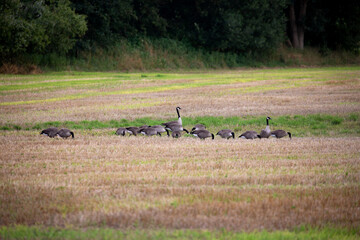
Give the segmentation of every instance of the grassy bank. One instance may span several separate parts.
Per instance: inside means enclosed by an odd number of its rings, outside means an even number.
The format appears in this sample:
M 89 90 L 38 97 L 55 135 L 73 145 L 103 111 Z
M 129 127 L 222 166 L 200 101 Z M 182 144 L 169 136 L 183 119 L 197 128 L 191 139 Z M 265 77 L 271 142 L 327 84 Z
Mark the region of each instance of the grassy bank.
M 65 70 L 80 71 L 151 71 L 158 70 L 173 71 L 195 69 L 227 69 L 243 67 L 260 67 L 313 66 L 350 65 L 358 65 L 360 62 L 360 56 L 344 51 L 330 51 L 325 55 L 315 48 L 307 48 L 304 50 L 296 50 L 285 47 L 281 47 L 269 54 L 258 56 L 222 52 L 210 51 L 195 48 L 190 45 L 183 42 L 170 39 L 140 39 L 137 41 L 129 41 L 123 40 L 112 46 L 106 49 L 95 46 L 88 50 L 84 51 L 79 51 L 73 56 L 60 56 L 55 54 L 45 55 L 32 55 L 24 56 L 18 65 L 10 64 L 6 63 L 0 67 L 0 73 L 34 73 L 44 71 L 61 71 Z
M 79 240 L 84 239 L 105 239 L 109 240 L 116 239 L 136 239 L 140 240 L 145 239 L 154 239 L 158 240 L 165 239 L 201 239 L 205 240 L 209 239 L 240 239 L 244 240 L 263 239 L 275 240 L 282 239 L 291 239 L 304 240 L 308 239 L 319 240 L 337 239 L 346 240 L 359 239 L 359 232 L 355 230 L 351 230 L 327 227 L 321 229 L 308 227 L 300 227 L 292 231 L 277 231 L 273 232 L 261 231 L 246 233 L 241 231 L 240 233 L 227 231 L 187 230 L 178 230 L 174 231 L 164 230 L 151 230 L 147 231 L 143 230 L 127 230 L 123 231 L 119 230 L 106 228 L 81 230 L 73 229 L 46 228 L 38 227 L 29 227 L 20 225 L 15 227 L 0 227 L 0 237 L 5 240 L 12 239 L 36 239 L 40 240 L 45 239 L 74 239 Z

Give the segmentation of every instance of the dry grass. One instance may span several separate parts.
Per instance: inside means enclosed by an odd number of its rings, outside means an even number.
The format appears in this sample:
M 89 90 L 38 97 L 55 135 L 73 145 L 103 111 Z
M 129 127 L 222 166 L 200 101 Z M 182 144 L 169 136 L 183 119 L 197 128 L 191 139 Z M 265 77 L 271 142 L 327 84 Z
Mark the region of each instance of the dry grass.
M 0 138 L 2 149 L 0 156 L 0 200 L 1 204 L 0 225 L 19 224 L 84 227 L 95 226 L 161 228 L 175 229 L 180 228 L 195 228 L 243 230 L 266 229 L 287 229 L 303 224 L 322 226 L 329 224 L 340 226 L 355 227 L 360 226 L 359 218 L 360 212 L 360 165 L 360 138 L 308 138 L 279 140 L 273 139 L 249 141 L 238 139 L 229 141 L 220 139 L 202 141 L 191 138 L 174 139 L 151 137 L 90 136 L 79 132 L 75 140 L 61 140 L 38 136 L 38 132 L 3 132 Z
M 65 87 L 55 87 L 65 81 L 63 76 L 58 76 L 58 80 L 54 80 L 55 76 L 49 76 L 50 82 L 54 88 L 45 89 L 35 88 L 1 92 L 0 97 L 0 124 L 10 123 L 19 124 L 35 122 L 97 120 L 103 121 L 125 119 L 133 119 L 143 117 L 162 118 L 160 119 L 176 117 L 174 107 L 180 104 L 183 116 L 225 116 L 266 115 L 315 114 L 321 113 L 341 115 L 360 111 L 360 72 L 357 68 L 345 69 L 302 69 L 286 70 L 282 69 L 260 70 L 219 71 L 203 74 L 174 74 L 170 78 L 158 77 L 154 74 L 145 77 L 141 74 L 121 74 L 133 79 L 128 81 L 120 79 L 108 85 L 94 85 L 95 79 L 102 78 L 103 74 L 84 76 L 88 79 L 94 79 L 91 84 L 75 85 L 77 88 Z M 12 84 L 12 78 L 3 78 L 2 83 L 6 85 Z M 118 74 L 106 75 L 109 80 L 114 80 Z M 26 86 L 27 82 L 23 82 L 19 85 Z M 102 79 L 99 84 L 107 81 Z M 41 82 L 47 80 L 41 77 Z M 3 105 L 8 103 L 17 105 Z
M 360 138 L 355 136 L 340 138 L 327 137 L 282 139 L 249 140 L 201 140 L 189 137 L 175 139 L 164 137 L 122 137 L 106 134 L 114 129 L 75 131 L 75 139 L 64 140 L 47 138 L 34 131 L 0 131 L 0 225 L 12 225 L 16 224 L 79 227 L 103 226 L 123 228 L 208 229 L 212 230 L 224 228 L 239 231 L 289 229 L 301 225 L 322 226 L 329 225 L 360 228 Z M 0 124 L 17 124 L 38 123 L 50 121 L 115 120 L 148 117 L 159 119 L 175 118 L 175 106 L 181 105 L 183 117 L 210 116 L 224 116 L 269 115 L 273 116 L 320 113 L 341 115 L 360 112 L 360 68 L 323 69 L 278 69 L 219 71 L 206 73 L 163 74 L 86 73 L 80 76 L 55 74 L 36 76 L 0 76 Z

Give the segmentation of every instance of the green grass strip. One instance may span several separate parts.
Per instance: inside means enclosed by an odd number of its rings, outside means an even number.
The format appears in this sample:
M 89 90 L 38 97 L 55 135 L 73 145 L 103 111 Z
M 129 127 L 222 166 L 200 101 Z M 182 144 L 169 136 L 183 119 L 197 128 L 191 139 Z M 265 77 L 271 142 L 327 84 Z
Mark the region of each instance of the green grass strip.
M 268 232 L 269 231 L 239 232 L 235 232 L 224 230 L 220 231 L 198 230 L 143 230 L 139 229 L 131 230 L 120 230 L 108 228 L 99 228 L 77 229 L 46 227 L 24 226 L 19 225 L 12 227 L 4 226 L 0 228 L 0 238 L 5 240 L 16 239 L 35 239 L 39 240 L 46 239 L 74 239 L 79 240 L 86 239 L 105 239 L 109 240 L 116 239 L 134 239 L 145 240 L 154 239 L 158 240 L 167 239 L 201 239 L 205 240 L 216 239 L 241 239 L 245 240 L 262 239 L 278 240 L 279 239 L 290 239 L 305 240 L 309 239 L 316 240 L 325 240 L 332 239 L 351 240 L 360 239 L 359 231 L 354 229 L 344 229 L 332 227 L 317 228 L 307 227 L 300 227 L 290 231 L 288 230 Z
M 360 113 L 353 113 L 345 116 L 321 114 L 305 115 L 295 115 L 273 116 L 269 123 L 272 130 L 281 129 L 291 132 L 295 136 L 360 136 L 360 124 L 359 126 Z M 73 122 L 75 121 L 65 121 L 63 122 L 57 121 L 38 123 L 27 123 L 22 125 L 12 124 L 5 124 L 0 126 L 0 130 L 39 130 L 51 127 L 64 127 L 75 130 L 109 129 L 113 129 L 121 127 L 149 125 L 156 125 L 175 119 L 154 119 L 145 117 L 132 120 L 125 119 L 106 121 L 88 120 Z M 265 120 L 266 116 L 250 116 L 238 117 L 240 116 L 228 117 L 200 116 L 191 118 L 187 117 L 183 117 L 183 126 L 189 130 L 196 124 L 201 123 L 205 125 L 209 130 L 214 132 L 223 129 L 231 129 L 238 133 L 249 130 L 259 131 L 264 128 L 266 124 Z

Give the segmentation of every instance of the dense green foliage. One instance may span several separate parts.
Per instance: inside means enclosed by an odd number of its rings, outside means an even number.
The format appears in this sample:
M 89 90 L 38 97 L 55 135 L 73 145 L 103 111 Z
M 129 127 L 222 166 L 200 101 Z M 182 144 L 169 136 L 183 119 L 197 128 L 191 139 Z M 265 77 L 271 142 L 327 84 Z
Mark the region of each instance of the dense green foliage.
M 87 30 L 85 17 L 77 14 L 70 8 L 70 3 L 68 0 L 52 1 L 31 1 L 9 0 L 3 0 L 0 5 L 0 60 L 11 57 L 18 57 L 19 55 L 33 53 L 42 54 L 51 53 L 66 54 L 74 45 L 76 41 L 76 37 L 82 36 Z
M 198 51 L 200 55 L 229 54 L 221 59 L 230 59 L 233 64 L 224 64 L 228 67 L 240 66 L 244 59 L 249 59 L 248 66 L 255 59 L 267 56 L 289 39 L 287 29 L 289 0 L 260 0 L 248 1 L 212 0 L 208 1 L 202 0 L 189 1 L 175 0 L 113 0 L 109 1 L 89 0 L 5 0 L 0 2 L 0 63 L 25 62 L 43 66 L 71 65 L 71 59 L 84 59 L 91 62 L 91 56 L 104 52 L 107 57 L 111 57 L 114 49 L 121 52 L 124 45 L 133 49 L 147 48 L 140 55 L 152 54 L 152 45 L 148 48 L 146 42 L 178 43 L 174 46 L 162 46 L 166 52 L 178 47 L 184 48 L 177 56 L 181 56 L 190 51 Z M 319 47 L 325 54 L 332 50 L 339 49 L 359 53 L 360 45 L 360 8 L 356 0 L 347 0 L 340 3 L 321 0 L 313 0 L 308 3 L 305 25 L 305 45 Z M 119 58 L 115 62 L 126 63 L 127 59 Z M 116 66 L 105 69 L 124 69 L 124 67 Z M 221 63 L 217 62 L 216 66 L 221 68 Z M 170 60 L 164 59 L 164 64 Z M 86 62 L 93 65 L 98 63 Z M 190 54 L 189 59 L 195 55 Z
M 77 12 L 88 16 L 88 22 L 89 30 L 80 46 L 89 48 L 92 41 L 105 47 L 121 38 L 149 37 L 154 38 L 159 38 L 163 37 L 176 39 L 190 43 L 196 47 L 202 47 L 209 50 L 245 53 L 258 52 L 275 48 L 284 37 L 285 18 L 283 12 L 285 5 L 285 0 L 275 0 L 271 1 L 259 0 L 249 2 L 217 1 L 158 1 L 128 0 L 104 2 L 91 0 L 74 0 L 73 4 Z
M 306 20 L 308 45 L 319 46 L 324 50 L 328 49 L 335 49 L 339 48 L 351 51 L 355 51 L 359 53 L 360 49 L 360 5 L 358 0 L 346 0 L 341 2 L 335 1 L 317 0 L 309 1 L 308 14 L 309 16 Z

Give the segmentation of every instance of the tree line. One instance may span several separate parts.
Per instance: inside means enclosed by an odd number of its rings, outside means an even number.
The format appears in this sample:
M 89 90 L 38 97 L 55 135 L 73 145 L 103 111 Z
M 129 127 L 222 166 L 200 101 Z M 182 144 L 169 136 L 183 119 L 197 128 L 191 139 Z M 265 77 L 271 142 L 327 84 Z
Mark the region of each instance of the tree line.
M 11 60 L 25 54 L 46 54 L 55 53 L 61 55 L 74 54 L 78 51 L 87 51 L 94 45 L 104 48 L 109 48 L 114 45 L 120 40 L 137 41 L 143 38 L 169 38 L 184 42 L 194 47 L 211 51 L 230 52 L 242 55 L 261 55 L 276 49 L 280 44 L 287 43 L 290 47 L 302 49 L 307 46 L 312 46 L 324 49 L 338 49 L 360 53 L 360 5 L 358 0 L 329 1 L 325 0 L 240 0 L 236 1 L 228 0 L 110 0 L 103 1 L 96 0 L 2 0 L 0 4 L 0 58 L 2 62 Z

